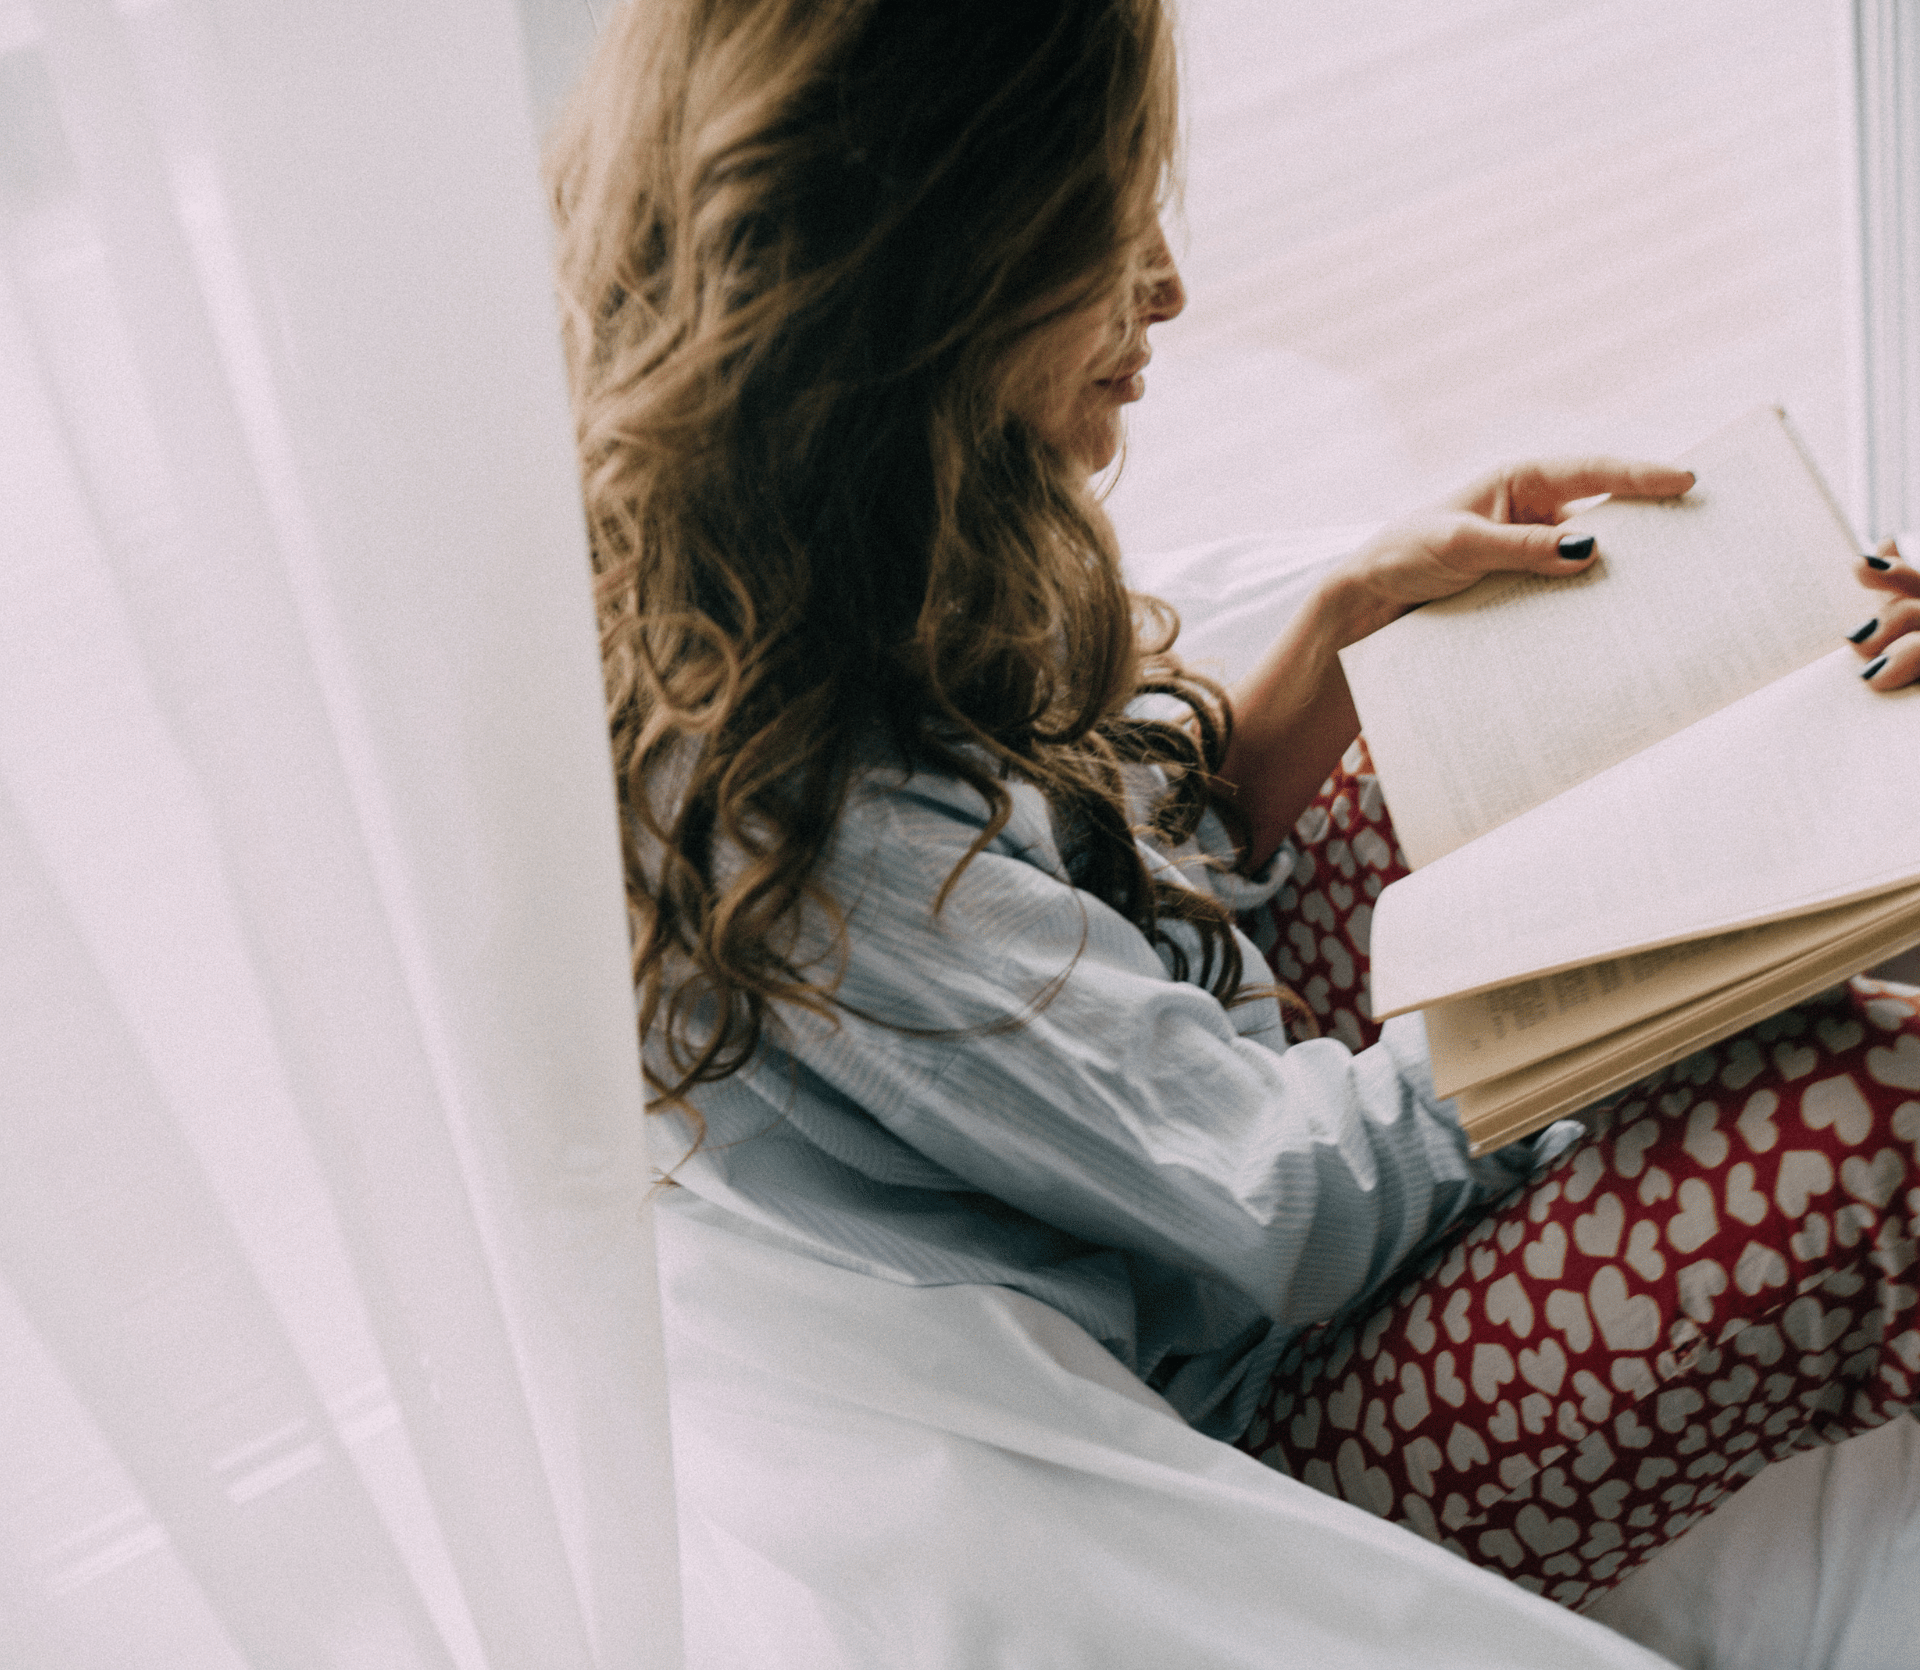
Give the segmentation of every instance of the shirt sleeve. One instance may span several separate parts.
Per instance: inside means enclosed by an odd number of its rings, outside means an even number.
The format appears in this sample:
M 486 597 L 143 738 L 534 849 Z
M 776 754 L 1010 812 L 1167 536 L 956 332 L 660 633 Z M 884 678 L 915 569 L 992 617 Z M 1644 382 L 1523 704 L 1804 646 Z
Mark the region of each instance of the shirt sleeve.
M 1511 1190 L 1531 1169 L 1531 1148 L 1472 1161 L 1450 1104 L 1433 1096 L 1419 1019 L 1390 1022 L 1381 1043 L 1356 1055 L 1334 1039 L 1287 1045 L 1270 997 L 1228 1009 L 1202 988 L 1172 979 L 1144 935 L 1117 912 L 1066 882 L 1037 793 L 1016 787 L 1014 819 L 962 872 L 936 915 L 933 900 L 981 830 L 984 814 L 971 790 L 910 781 L 897 792 L 865 795 L 850 809 L 824 878 L 846 913 L 836 1017 L 787 1016 L 785 1047 L 903 1142 L 970 1187 L 1092 1243 L 1140 1253 L 1232 1285 L 1275 1321 L 1296 1326 L 1336 1315 L 1374 1289 L 1475 1205 Z

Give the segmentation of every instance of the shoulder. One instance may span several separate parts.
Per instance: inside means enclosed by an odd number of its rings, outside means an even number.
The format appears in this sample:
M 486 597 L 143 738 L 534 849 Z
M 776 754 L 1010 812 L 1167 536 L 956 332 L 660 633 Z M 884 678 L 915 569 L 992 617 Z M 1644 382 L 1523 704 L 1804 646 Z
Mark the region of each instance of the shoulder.
M 1105 963 L 1157 981 L 1166 979 L 1161 959 L 1136 926 L 1092 894 L 1074 885 L 1063 857 L 1051 811 L 1043 791 L 1018 779 L 999 780 L 1008 800 L 1005 821 L 993 829 L 995 809 L 981 789 L 955 773 L 923 768 L 876 767 L 860 774 L 848 793 L 832 843 L 816 878 L 831 908 L 811 917 L 821 938 L 804 947 L 840 972 L 839 997 L 899 1024 L 967 1027 L 1004 1022 L 1008 1000 L 1018 1010 L 1063 979 Z M 967 1014 L 906 1015 L 932 999 L 941 990 L 940 1007 L 968 992 Z
M 948 874 L 970 854 L 1020 862 L 1063 884 L 1068 881 L 1051 810 L 1044 794 L 1032 784 L 1016 778 L 996 778 L 1006 797 L 1006 819 L 983 845 L 980 838 L 994 821 L 997 808 L 982 789 L 957 773 L 921 765 L 872 764 L 857 772 L 843 804 L 829 860 L 829 870 L 844 875 L 850 867 Z

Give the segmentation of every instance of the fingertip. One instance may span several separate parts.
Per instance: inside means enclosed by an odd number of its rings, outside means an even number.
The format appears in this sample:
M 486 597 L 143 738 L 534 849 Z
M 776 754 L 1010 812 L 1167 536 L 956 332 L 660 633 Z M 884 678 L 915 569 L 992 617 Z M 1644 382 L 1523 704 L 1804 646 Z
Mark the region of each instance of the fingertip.
M 1920 678 L 1920 634 L 1908 633 L 1890 642 L 1860 670 L 1859 677 L 1877 692 L 1886 693 L 1913 687 Z

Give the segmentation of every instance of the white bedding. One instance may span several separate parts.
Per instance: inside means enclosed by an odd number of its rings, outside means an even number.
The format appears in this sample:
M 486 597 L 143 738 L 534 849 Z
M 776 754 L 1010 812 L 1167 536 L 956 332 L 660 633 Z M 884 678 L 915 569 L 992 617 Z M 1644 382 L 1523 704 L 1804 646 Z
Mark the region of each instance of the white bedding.
M 1920 1663 L 1920 1430 L 1907 1421 L 1776 1468 L 1615 1591 L 1594 1620 L 1573 1616 L 1402 1531 L 1289 1480 L 1191 1429 L 1074 1324 L 1021 1295 L 990 1287 L 909 1288 L 825 1265 L 674 1189 L 656 1209 L 672 1400 L 690 1665 L 697 1670 L 987 1670 L 991 1667 L 1185 1670 L 1284 1665 L 1381 1670 L 1625 1667 L 1664 1663 L 1616 1628 L 1691 1670 L 1902 1670 Z M 1134 581 L 1175 601 L 1188 625 L 1183 647 L 1229 679 L 1246 669 L 1325 560 L 1365 533 L 1348 529 L 1209 547 L 1137 564 Z

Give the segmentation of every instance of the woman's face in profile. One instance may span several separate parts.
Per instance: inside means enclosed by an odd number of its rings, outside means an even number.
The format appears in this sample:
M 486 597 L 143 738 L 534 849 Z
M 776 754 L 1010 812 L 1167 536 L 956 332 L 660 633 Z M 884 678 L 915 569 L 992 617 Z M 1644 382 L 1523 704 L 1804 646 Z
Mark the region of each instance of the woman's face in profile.
M 1110 464 L 1121 446 L 1121 409 L 1145 395 L 1143 372 L 1151 356 L 1147 328 L 1176 316 L 1185 308 L 1185 292 L 1163 232 L 1156 226 L 1143 256 L 1143 278 L 1128 306 L 1118 308 L 1106 298 L 1049 325 L 1034 345 L 1036 372 L 1029 396 L 1017 403 L 1019 412 L 1045 440 L 1093 474 Z

